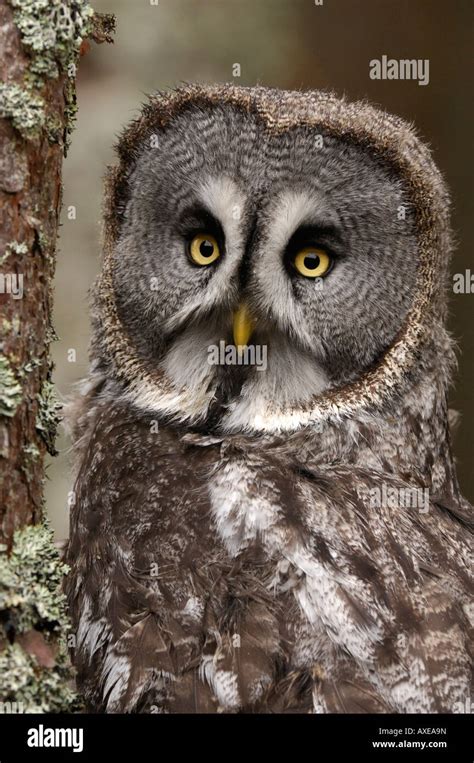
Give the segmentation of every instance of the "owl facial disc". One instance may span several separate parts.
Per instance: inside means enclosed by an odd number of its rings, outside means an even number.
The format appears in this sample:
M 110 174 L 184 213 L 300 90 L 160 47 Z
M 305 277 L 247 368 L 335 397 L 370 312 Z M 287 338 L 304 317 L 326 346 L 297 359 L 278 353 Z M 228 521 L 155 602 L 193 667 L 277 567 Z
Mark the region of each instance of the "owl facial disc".
M 445 309 L 444 282 L 450 245 L 447 191 L 426 147 L 420 144 L 410 126 L 363 103 L 349 104 L 326 93 L 287 93 L 259 88 L 246 89 L 227 85 L 212 87 L 190 86 L 172 93 L 156 94 L 120 140 L 120 163 L 107 179 L 106 248 L 96 299 L 100 338 L 111 366 L 135 406 L 198 422 L 211 415 L 225 431 L 291 431 L 315 422 L 336 421 L 398 400 L 418 369 L 423 372 L 420 357 L 432 341 L 434 320 L 437 326 L 436 346 L 449 346 L 443 327 Z M 238 370 L 208 363 L 208 347 L 218 345 L 223 333 L 240 348 L 249 343 L 272 347 L 265 374 L 241 363 Z M 159 146 L 151 148 L 149 137 L 159 131 Z

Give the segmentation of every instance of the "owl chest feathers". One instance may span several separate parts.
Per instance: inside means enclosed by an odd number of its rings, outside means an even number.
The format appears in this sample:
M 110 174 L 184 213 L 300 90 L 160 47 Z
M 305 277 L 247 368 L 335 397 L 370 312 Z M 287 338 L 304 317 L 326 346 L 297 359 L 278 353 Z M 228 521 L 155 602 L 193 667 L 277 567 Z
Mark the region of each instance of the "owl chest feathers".
M 418 518 L 369 508 L 367 487 L 398 477 L 382 474 L 375 433 L 354 425 L 347 431 L 302 432 L 292 438 L 261 438 L 201 435 L 162 425 L 152 434 L 148 419 L 137 420 L 132 411 L 118 407 L 103 414 L 89 443 L 87 458 L 77 479 L 78 500 L 73 512 L 70 559 L 75 558 L 73 620 L 92 634 L 96 623 L 112 623 L 112 631 L 102 637 L 107 657 L 101 669 L 104 679 L 119 656 L 133 648 L 136 628 L 146 629 L 150 650 L 145 659 L 131 655 L 119 690 L 111 690 L 110 711 L 133 709 L 128 686 L 142 702 L 155 691 L 148 684 L 162 658 L 155 653 L 159 642 L 166 676 L 161 678 L 163 706 L 179 712 L 196 693 L 192 679 L 212 693 L 211 705 L 228 711 L 267 703 L 269 691 L 277 704 L 288 690 L 288 705 L 325 712 L 340 705 L 331 697 L 335 685 L 347 685 L 344 696 L 358 685 L 357 703 L 365 696 L 377 697 L 378 709 L 399 706 L 391 701 L 397 691 L 404 707 L 429 709 L 432 700 L 410 678 L 411 636 L 403 643 L 395 640 L 398 627 L 411 630 L 419 575 L 411 560 L 426 553 L 426 539 L 419 537 Z M 103 589 L 95 601 L 98 564 L 103 566 Z M 302 683 L 311 686 L 304 699 L 291 693 Z M 397 452 L 396 437 L 386 441 L 384 453 Z M 347 462 L 356 451 L 366 464 L 362 467 Z M 135 677 L 132 666 L 139 665 L 144 679 Z M 84 662 L 92 659 L 84 638 Z M 115 450 L 113 463 L 107 456 L 113 441 Z M 386 552 L 388 542 L 394 544 L 392 554 Z M 93 704 L 101 707 L 104 700 L 95 698 Z M 399 649 L 401 657 L 389 657 Z
M 305 513 L 312 514 L 318 531 L 317 500 L 310 494 L 305 496 L 304 483 L 288 470 L 276 464 L 268 465 L 261 459 L 240 457 L 225 458 L 214 471 L 209 484 L 211 514 L 215 529 L 228 554 L 234 558 L 250 547 L 258 545 L 273 568 L 273 577 L 268 586 L 276 596 L 290 590 L 294 596 L 304 621 L 321 633 L 330 634 L 333 640 L 349 649 L 361 659 L 370 661 L 374 643 L 380 637 L 375 620 L 368 627 L 353 619 L 344 599 L 343 576 L 338 576 L 311 545 L 311 535 L 307 530 Z

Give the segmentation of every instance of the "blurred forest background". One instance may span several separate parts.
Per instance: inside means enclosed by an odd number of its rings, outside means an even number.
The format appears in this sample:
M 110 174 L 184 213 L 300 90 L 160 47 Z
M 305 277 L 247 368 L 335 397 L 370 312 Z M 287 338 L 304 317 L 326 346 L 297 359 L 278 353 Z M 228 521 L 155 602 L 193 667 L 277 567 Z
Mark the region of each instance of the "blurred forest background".
M 64 194 L 55 290 L 55 326 L 60 339 L 52 346 L 56 368 L 54 379 L 62 396 L 70 394 L 74 383 L 87 373 L 89 330 L 87 292 L 99 267 L 100 250 L 102 179 L 106 165 L 114 161 L 113 145 L 122 127 L 134 117 L 147 92 L 173 87 L 182 82 L 234 82 L 244 85 L 260 84 L 285 88 L 328 88 L 351 99 L 365 98 L 415 123 L 421 136 L 431 144 L 436 161 L 445 175 L 453 194 L 453 225 L 458 244 L 451 272 L 460 273 L 471 267 L 471 254 L 474 249 L 472 215 L 472 57 L 474 0 L 322 0 L 257 0 L 91 0 L 96 11 L 115 13 L 118 26 L 114 46 L 94 46 L 81 61 L 78 79 L 78 123 L 64 167 Z M 452 393 L 452 406 L 462 412 L 462 422 L 455 438 L 455 450 L 463 493 L 474 500 L 474 471 L 472 461 L 474 320 L 474 294 L 451 295 L 451 329 L 460 346 L 460 366 L 456 386 Z M 61 454 L 48 465 L 47 507 L 58 538 L 68 537 L 67 492 L 71 490 L 69 441 L 62 434 L 56 443 Z M 385 54 L 390 58 L 430 59 L 430 83 L 422 87 L 415 81 L 374 81 L 369 78 L 369 61 Z M 241 77 L 233 78 L 233 64 L 241 65 Z M 68 350 L 76 350 L 76 362 L 68 362 Z M 76 219 L 68 219 L 69 206 L 76 207 Z

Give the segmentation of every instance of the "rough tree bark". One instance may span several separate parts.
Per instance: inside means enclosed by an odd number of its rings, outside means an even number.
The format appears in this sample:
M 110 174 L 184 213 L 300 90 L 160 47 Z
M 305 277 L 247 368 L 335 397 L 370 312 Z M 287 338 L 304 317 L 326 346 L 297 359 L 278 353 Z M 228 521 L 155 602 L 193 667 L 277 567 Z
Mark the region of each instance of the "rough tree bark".
M 60 586 L 65 567 L 59 560 L 43 512 L 44 459 L 46 451 L 54 454 L 54 440 L 60 409 L 51 380 L 52 366 L 48 347 L 55 335 L 52 323 L 52 284 L 61 200 L 61 170 L 74 120 L 76 64 L 90 37 L 98 42 L 110 41 L 114 26 L 113 17 L 94 14 L 86 0 L 0 0 L 0 399 L 0 711 L 54 711 L 74 708 L 66 646 L 68 627 Z

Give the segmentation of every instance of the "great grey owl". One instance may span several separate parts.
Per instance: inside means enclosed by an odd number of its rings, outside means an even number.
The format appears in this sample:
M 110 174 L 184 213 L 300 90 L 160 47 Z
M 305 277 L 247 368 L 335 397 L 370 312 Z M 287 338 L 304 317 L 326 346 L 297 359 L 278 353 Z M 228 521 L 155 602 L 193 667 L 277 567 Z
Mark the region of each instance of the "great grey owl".
M 90 710 L 112 712 L 462 712 L 470 697 L 470 507 L 460 494 L 451 449 L 446 395 L 454 364 L 452 342 L 446 330 L 446 285 L 451 245 L 447 191 L 428 151 L 407 124 L 364 103 L 350 104 L 328 93 L 225 86 L 192 86 L 152 96 L 118 143 L 119 162 L 107 175 L 103 264 L 93 291 L 93 332 L 90 374 L 71 410 L 78 463 L 67 558 L 71 568 L 67 589 L 76 637 L 74 657 L 80 688 Z

